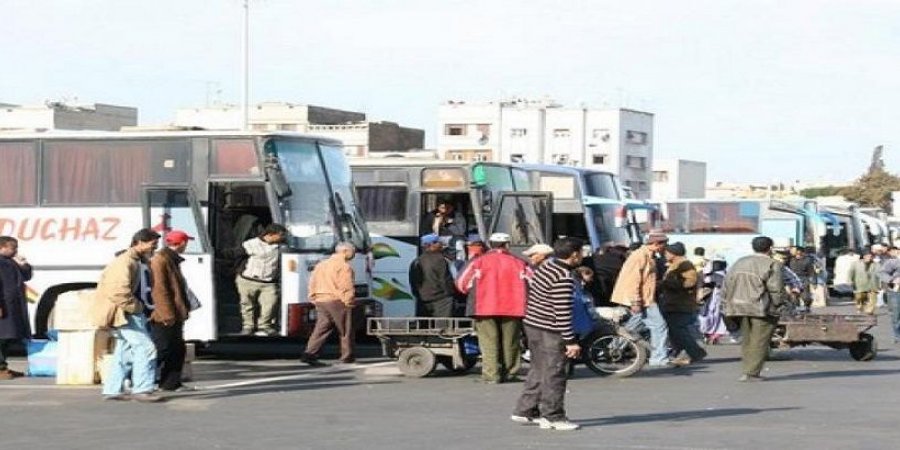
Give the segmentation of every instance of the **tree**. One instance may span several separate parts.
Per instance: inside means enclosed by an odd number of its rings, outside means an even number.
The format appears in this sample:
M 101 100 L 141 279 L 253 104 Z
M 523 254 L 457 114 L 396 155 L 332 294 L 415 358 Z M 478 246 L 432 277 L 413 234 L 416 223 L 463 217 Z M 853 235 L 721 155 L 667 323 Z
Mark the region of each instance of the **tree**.
M 845 187 L 837 186 L 833 186 L 829 185 L 829 186 L 810 188 L 802 189 L 799 194 L 803 197 L 808 198 L 843 195 L 843 191 L 847 188 Z
M 885 171 L 882 159 L 882 146 L 878 146 L 873 153 L 873 159 L 868 171 L 853 184 L 844 190 L 843 195 L 850 201 L 855 202 L 865 207 L 878 207 L 891 213 L 891 192 L 900 191 L 900 177 Z

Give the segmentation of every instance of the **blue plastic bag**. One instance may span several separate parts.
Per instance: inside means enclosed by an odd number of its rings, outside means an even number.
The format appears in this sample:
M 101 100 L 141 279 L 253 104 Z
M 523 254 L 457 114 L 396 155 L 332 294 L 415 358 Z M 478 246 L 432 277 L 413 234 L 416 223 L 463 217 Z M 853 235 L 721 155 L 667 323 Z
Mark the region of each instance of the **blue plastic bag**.
M 27 376 L 34 377 L 55 377 L 57 373 L 58 343 L 53 340 L 33 339 L 26 342 L 28 367 L 27 368 Z

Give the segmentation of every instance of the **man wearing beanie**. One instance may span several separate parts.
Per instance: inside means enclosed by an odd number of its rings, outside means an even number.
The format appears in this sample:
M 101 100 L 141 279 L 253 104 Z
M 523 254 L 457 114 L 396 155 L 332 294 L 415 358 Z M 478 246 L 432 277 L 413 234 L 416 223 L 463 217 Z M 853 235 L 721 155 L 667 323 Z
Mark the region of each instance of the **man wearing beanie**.
M 671 342 L 671 353 L 674 357 L 683 350 L 688 354 L 687 358 L 678 358 L 672 362 L 678 365 L 685 365 L 697 362 L 706 357 L 706 351 L 698 345 L 690 329 L 698 307 L 696 299 L 696 294 L 698 275 L 694 264 L 685 258 L 686 250 L 682 243 L 676 242 L 666 247 L 665 256 L 668 266 L 660 286 L 660 304 L 669 329 L 669 335 Z
M 651 347 L 650 366 L 660 368 L 671 367 L 667 352 L 668 328 L 659 308 L 656 302 L 657 272 L 655 254 L 663 251 L 668 240 L 665 234 L 658 232 L 650 232 L 647 237 L 647 243 L 631 253 L 623 266 L 615 285 L 611 299 L 612 302 L 630 307 L 632 314 L 640 320 L 651 330 Z

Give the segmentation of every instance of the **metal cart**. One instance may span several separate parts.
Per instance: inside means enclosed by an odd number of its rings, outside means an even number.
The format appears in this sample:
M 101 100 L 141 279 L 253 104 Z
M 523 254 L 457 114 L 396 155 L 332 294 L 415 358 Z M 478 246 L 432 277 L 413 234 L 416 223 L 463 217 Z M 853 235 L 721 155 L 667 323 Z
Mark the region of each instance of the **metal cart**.
M 381 342 L 384 355 L 397 358 L 399 368 L 404 375 L 412 377 L 423 377 L 432 373 L 438 363 L 455 373 L 465 373 L 477 363 L 478 353 L 473 320 L 468 318 L 433 318 L 429 317 L 389 318 L 368 318 L 367 325 L 367 333 L 378 338 Z
M 812 314 L 795 313 L 781 316 L 773 338 L 773 346 L 784 348 L 807 345 L 817 343 L 837 349 L 848 349 L 852 358 L 858 361 L 868 361 L 874 359 L 877 354 L 877 344 L 873 335 L 866 333 L 878 323 L 876 317 L 868 315 Z

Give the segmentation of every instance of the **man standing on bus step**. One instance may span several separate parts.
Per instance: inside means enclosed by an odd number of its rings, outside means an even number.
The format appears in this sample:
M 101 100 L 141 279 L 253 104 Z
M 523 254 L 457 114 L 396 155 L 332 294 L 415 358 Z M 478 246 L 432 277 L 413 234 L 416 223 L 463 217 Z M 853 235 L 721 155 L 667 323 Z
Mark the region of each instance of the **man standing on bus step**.
M 660 368 L 673 367 L 668 356 L 668 327 L 656 301 L 658 278 L 657 254 L 664 251 L 668 238 L 664 233 L 652 232 L 647 235 L 647 243 L 631 253 L 626 260 L 616 281 L 611 298 L 611 302 L 630 307 L 634 320 L 640 320 L 651 332 L 651 354 L 649 363 L 650 367 Z
M 20 372 L 9 370 L 6 359 L 9 344 L 31 337 L 24 283 L 32 277 L 32 268 L 25 258 L 18 254 L 18 242 L 15 238 L 8 236 L 0 236 L 0 380 L 7 380 L 24 375 Z
M 280 246 L 286 239 L 288 232 L 283 225 L 272 223 L 265 227 L 260 236 L 246 241 L 234 252 L 240 262 L 236 282 L 239 295 L 242 320 L 241 334 L 246 336 L 254 334 L 261 336 L 277 336 L 276 323 L 277 308 L 280 295 Z
M 409 277 L 412 294 L 416 300 L 416 315 L 422 317 L 452 317 L 454 308 L 454 296 L 457 294 L 448 261 L 443 255 L 443 244 L 437 234 L 429 234 L 421 237 L 420 241 L 424 252 L 412 262 L 409 269 Z
M 94 325 L 111 329 L 111 333 L 115 340 L 115 350 L 109 374 L 104 381 L 102 393 L 106 400 L 125 400 L 129 398 L 123 394 L 123 384 L 130 371 L 132 382 L 132 399 L 144 402 L 156 402 L 162 400 L 160 396 L 153 394 L 156 375 L 156 350 L 147 327 L 147 318 L 145 314 L 145 303 L 137 296 L 142 294 L 140 266 L 153 252 L 157 246 L 160 235 L 147 228 L 140 230 L 133 236 L 130 247 L 119 254 L 101 273 L 94 299 L 92 311 Z
M 177 391 L 184 389 L 181 380 L 186 348 L 183 333 L 184 323 L 189 317 L 189 306 L 186 282 L 179 266 L 184 259 L 180 256 L 186 249 L 190 240 L 195 239 L 179 229 L 167 232 L 164 238 L 166 247 L 156 252 L 150 261 L 150 267 L 152 284 L 151 293 L 154 308 L 150 316 L 152 338 L 157 349 L 159 373 L 159 389 L 166 391 Z
M 521 321 L 524 316 L 527 292 L 526 284 L 532 273 L 525 261 L 511 254 L 509 250 L 510 236 L 505 233 L 495 233 L 488 238 L 491 250 L 470 262 L 459 277 L 456 284 L 459 291 L 467 294 L 474 290 L 474 296 L 470 295 L 467 313 L 475 318 L 475 327 L 482 355 L 482 381 L 490 384 L 519 381 L 518 374 L 521 364 L 521 340 L 522 328 Z
M 440 236 L 454 236 L 465 239 L 467 231 L 467 226 L 466 221 L 462 214 L 456 211 L 455 207 L 451 201 L 447 199 L 442 199 L 438 201 L 436 209 L 427 213 L 423 220 L 423 229 Z
M 744 382 L 762 381 L 761 372 L 769 351 L 772 336 L 776 328 L 781 309 L 788 302 L 782 269 L 783 264 L 772 257 L 773 240 L 765 236 L 758 236 L 750 242 L 755 253 L 741 258 L 730 267 L 724 279 L 724 307 L 725 315 L 740 320 L 740 328 L 742 335 L 742 374 L 738 381 Z
M 353 333 L 352 308 L 356 305 L 354 283 L 354 272 L 349 262 L 354 258 L 356 249 L 352 243 L 342 242 L 335 246 L 335 252 L 331 257 L 316 264 L 309 281 L 308 289 L 310 301 L 315 304 L 317 315 L 315 326 L 308 340 L 307 346 L 300 360 L 311 366 L 324 366 L 319 360 L 319 353 L 332 329 L 336 329 L 340 339 L 340 363 L 351 363 L 355 361 L 353 354 Z

